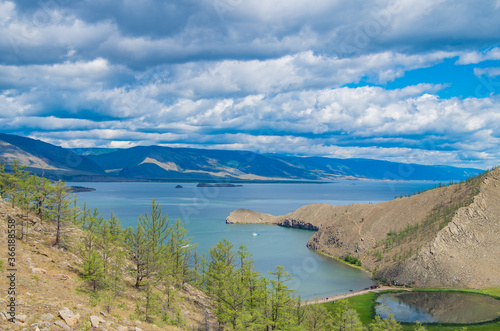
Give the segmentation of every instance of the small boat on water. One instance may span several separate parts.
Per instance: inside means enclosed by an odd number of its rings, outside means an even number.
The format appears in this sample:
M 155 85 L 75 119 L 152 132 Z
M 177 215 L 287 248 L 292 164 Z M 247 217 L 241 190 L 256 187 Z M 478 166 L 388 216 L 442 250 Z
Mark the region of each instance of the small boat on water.
M 257 236 L 260 235 L 254 232 L 252 235 L 253 236 Z

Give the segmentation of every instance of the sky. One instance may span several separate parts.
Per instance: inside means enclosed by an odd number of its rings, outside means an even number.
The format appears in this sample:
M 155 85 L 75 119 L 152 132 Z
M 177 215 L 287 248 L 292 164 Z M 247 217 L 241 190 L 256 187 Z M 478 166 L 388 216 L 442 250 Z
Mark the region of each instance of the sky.
M 10 1 L 0 0 L 0 132 L 25 136 L 69 148 L 97 147 L 126 148 L 141 145 L 152 145 L 241 150 L 289 155 L 379 159 L 399 162 L 489 168 L 500 164 L 500 0 L 314 0 L 177 0 L 36 0 Z

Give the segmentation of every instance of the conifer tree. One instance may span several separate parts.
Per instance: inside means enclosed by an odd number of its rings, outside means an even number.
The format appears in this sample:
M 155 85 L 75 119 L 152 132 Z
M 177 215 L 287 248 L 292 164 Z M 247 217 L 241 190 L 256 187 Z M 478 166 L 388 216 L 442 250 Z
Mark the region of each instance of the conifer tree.
M 90 285 L 93 291 L 96 292 L 105 285 L 105 275 L 104 262 L 100 253 L 99 232 L 104 221 L 97 209 L 94 209 L 92 214 L 85 204 L 80 223 L 83 230 L 85 230 L 85 234 L 82 240 L 83 268 L 82 276 Z
M 334 330 L 333 325 L 333 321 L 331 315 L 328 311 L 323 305 L 319 304 L 313 304 L 305 307 L 304 312 L 304 320 L 303 322 L 307 330 L 315 331 L 318 330 L 326 331 L 330 330 Z
M 63 223 L 70 215 L 72 210 L 69 203 L 67 189 L 64 182 L 59 181 L 54 184 L 53 189 L 54 189 L 53 193 L 50 197 L 50 207 L 51 213 L 52 218 L 56 220 L 56 237 L 53 246 L 60 246 L 61 236 L 63 228 Z
M 208 250 L 210 261 L 209 260 L 204 277 L 204 282 L 205 288 L 209 294 L 213 296 L 216 302 L 217 307 L 215 313 L 221 328 L 227 323 L 228 319 L 226 301 L 227 303 L 227 289 L 230 277 L 233 275 L 235 267 L 234 263 L 235 259 L 235 254 L 232 250 L 233 244 L 224 239 Z
M 189 278 L 189 264 L 196 246 L 191 244 L 191 238 L 187 238 L 187 231 L 184 226 L 184 223 L 178 218 L 171 229 L 167 246 L 168 251 L 167 254 L 169 259 L 171 259 L 170 268 L 172 269 L 173 277 L 176 283 L 175 285 L 180 286 Z
M 133 272 L 136 279 L 135 286 L 137 288 L 139 288 L 143 279 L 147 276 L 147 264 L 146 260 L 147 248 L 147 239 L 145 236 L 145 232 L 142 225 L 138 223 L 135 230 L 130 227 L 127 231 L 127 242 L 132 259 L 134 263 L 134 268 Z
M 426 331 L 426 328 L 424 326 L 423 327 L 421 323 L 417 321 L 415 327 L 414 326 L 414 331 Z
M 50 181 L 47 178 L 35 176 L 34 183 L 34 202 L 36 207 L 35 211 L 39 218 L 42 225 L 44 218 L 47 214 L 46 208 L 48 207 L 49 197 L 53 192 L 53 188 Z
M 18 160 L 14 160 L 10 166 L 11 170 L 11 173 L 6 173 L 4 176 L 4 184 L 6 193 L 10 196 L 11 204 L 12 204 L 12 208 L 15 207 L 21 193 L 21 183 L 29 173 L 23 169 L 27 168 L 25 166 L 21 166 Z
M 370 330 L 373 331 L 399 331 L 403 330 L 402 326 L 396 321 L 392 315 L 389 315 L 387 319 L 383 319 L 381 318 L 377 315 L 376 317 L 375 315 L 375 320 L 370 325 Z
M 156 275 L 159 271 L 164 261 L 167 239 L 171 232 L 169 225 L 169 221 L 166 214 L 163 216 L 161 206 L 153 198 L 152 203 L 152 209 L 151 213 L 145 212 L 144 216 L 140 215 L 138 225 L 140 224 L 144 230 L 144 234 L 146 241 L 146 249 L 143 253 L 145 254 L 146 270 L 146 277 L 150 277 Z
M 4 159 L 0 159 L 0 203 L 3 199 L 4 193 L 5 193 L 6 183 L 5 163 L 3 160 Z
M 270 325 L 272 330 L 291 330 L 295 329 L 293 314 L 294 301 L 291 296 L 293 291 L 289 289 L 286 283 L 291 280 L 290 274 L 284 270 L 283 266 L 277 266 L 274 272 L 268 272 L 275 277 L 270 280 L 271 284 L 270 305 Z
M 103 261 L 100 255 L 95 251 L 91 251 L 83 262 L 83 271 L 82 275 L 83 279 L 87 281 L 91 286 L 93 292 L 95 292 L 104 285 L 105 275 Z
M 356 311 L 349 306 L 348 302 L 344 300 L 340 300 L 340 301 L 336 303 L 333 315 L 335 329 L 343 331 L 361 331 L 365 329 L 362 324 Z

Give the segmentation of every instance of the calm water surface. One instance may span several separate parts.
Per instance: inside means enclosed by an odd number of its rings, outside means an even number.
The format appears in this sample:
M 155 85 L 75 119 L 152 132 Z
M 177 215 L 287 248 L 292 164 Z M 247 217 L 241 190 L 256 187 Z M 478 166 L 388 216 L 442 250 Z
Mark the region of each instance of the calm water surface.
M 238 246 L 244 243 L 253 255 L 256 269 L 265 274 L 277 265 L 282 265 L 295 278 L 291 285 L 302 298 L 309 299 L 347 292 L 351 289 L 358 290 L 373 284 L 368 274 L 357 269 L 346 266 L 309 250 L 305 245 L 314 232 L 305 230 L 291 229 L 268 225 L 226 225 L 225 220 L 231 211 L 240 208 L 245 208 L 275 215 L 283 215 L 309 203 L 325 203 L 343 205 L 357 202 L 366 203 L 376 203 L 393 199 L 396 196 L 408 194 L 434 186 L 436 182 L 422 181 L 389 182 L 385 181 L 339 181 L 323 184 L 243 184 L 243 187 L 223 188 L 198 188 L 195 183 L 180 183 L 183 189 L 175 189 L 176 183 L 68 183 L 68 185 L 76 185 L 96 188 L 96 192 L 85 192 L 77 194 L 80 206 L 86 201 L 89 208 L 98 208 L 106 218 L 113 213 L 119 217 L 124 227 L 135 226 L 138 215 L 150 210 L 153 197 L 159 202 L 170 220 L 182 219 L 185 223 L 193 242 L 198 244 L 198 252 L 204 253 L 224 237 Z
M 377 300 L 376 313 L 384 319 L 391 313 L 397 321 L 404 322 L 439 323 L 469 324 L 490 321 L 500 316 L 500 301 L 488 296 L 466 293 L 440 292 L 409 292 L 411 293 L 387 294 L 383 294 Z

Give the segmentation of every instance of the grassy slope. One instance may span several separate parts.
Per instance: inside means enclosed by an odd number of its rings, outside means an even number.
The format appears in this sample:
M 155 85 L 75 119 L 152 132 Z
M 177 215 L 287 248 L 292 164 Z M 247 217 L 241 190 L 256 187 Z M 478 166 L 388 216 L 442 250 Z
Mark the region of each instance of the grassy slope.
M 348 298 L 342 300 L 347 300 L 352 308 L 353 308 L 358 312 L 361 322 L 366 326 L 370 324 L 374 320 L 375 314 L 375 301 L 379 294 L 372 293 L 362 295 Z M 500 321 L 495 321 L 497 322 L 474 325 L 467 325 L 467 331 L 481 330 L 482 331 L 496 331 L 500 330 Z M 484 294 L 494 296 L 500 299 L 500 288 L 491 288 L 489 289 L 484 289 L 476 290 L 472 289 L 466 290 L 461 289 L 456 291 L 465 291 L 467 292 Z M 436 325 L 426 324 L 425 327 L 428 331 L 433 331 L 437 330 L 442 331 L 451 331 L 460 330 L 462 326 L 456 326 Z M 403 330 L 414 330 L 414 324 L 403 324 Z M 331 302 L 322 304 L 331 312 L 335 304 Z M 440 289 L 426 289 L 426 291 L 440 291 Z M 386 293 L 385 291 L 380 293 Z
M 130 329 L 138 325 L 143 330 L 158 330 L 157 326 L 143 322 L 139 324 L 142 318 L 135 313 L 136 304 L 142 300 L 143 293 L 134 288 L 134 278 L 127 272 L 131 266 L 129 261 L 124 262 L 123 269 L 124 277 L 119 296 L 109 299 L 103 291 L 97 298 L 80 276 L 83 261 L 79 247 L 81 244 L 84 231 L 69 223 L 65 223 L 62 240 L 63 250 L 53 247 L 55 228 L 54 221 L 44 221 L 42 225 L 36 216 L 29 214 L 29 233 L 25 239 L 16 239 L 17 274 L 17 289 L 16 298 L 18 302 L 16 313 L 27 316 L 26 323 L 14 325 L 0 318 L 0 330 L 20 330 L 35 323 L 43 323 L 38 326 L 43 329 L 44 325 L 54 329 L 53 321 L 63 322 L 58 313 L 64 306 L 81 316 L 74 330 L 91 330 L 89 316 L 94 315 L 103 317 L 108 324 L 104 325 L 104 329 L 113 330 L 120 325 Z M 206 297 L 203 293 L 190 287 L 177 291 L 175 298 L 180 308 L 187 329 L 194 328 L 203 323 Z M 17 208 L 11 208 L 9 204 L 0 201 L 0 233 L 7 233 L 7 214 L 17 219 L 23 212 Z M 0 247 L 6 247 L 0 258 L 4 267 L 0 269 L 0 288 L 6 295 L 9 281 L 5 276 L 7 272 L 7 236 L 3 234 L 0 238 Z M 154 322 L 164 330 L 181 330 L 181 328 L 169 325 L 158 318 Z M 105 316 L 100 315 L 100 311 L 106 311 L 107 301 L 111 302 L 111 308 Z M 55 317 L 47 321 L 40 317 L 49 313 Z M 0 298 L 3 307 L 0 311 L 5 311 L 5 300 Z M 21 228 L 18 224 L 17 232 L 21 233 Z

